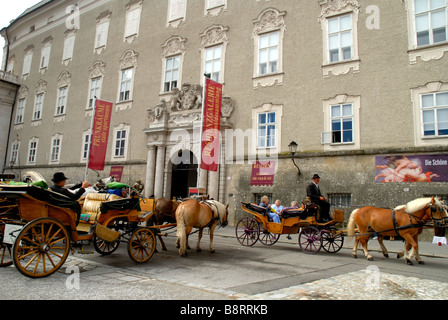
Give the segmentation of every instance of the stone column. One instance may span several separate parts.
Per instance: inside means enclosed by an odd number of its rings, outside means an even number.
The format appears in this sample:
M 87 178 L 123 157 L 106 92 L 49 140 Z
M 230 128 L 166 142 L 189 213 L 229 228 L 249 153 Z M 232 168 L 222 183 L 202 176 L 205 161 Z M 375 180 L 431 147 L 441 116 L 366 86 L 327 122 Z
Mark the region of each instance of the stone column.
M 208 190 L 207 188 L 208 193 L 210 196 L 210 198 L 217 200 L 219 199 L 219 168 L 218 171 L 210 171 L 208 175 L 209 179 L 208 180 Z
M 156 198 L 162 198 L 163 196 L 164 179 L 165 163 L 165 148 L 164 146 L 160 146 L 158 147 L 157 148 L 157 153 L 155 171 L 155 188 L 154 193 Z
M 156 146 L 149 146 L 148 149 L 147 165 L 146 170 L 145 192 L 145 197 L 148 198 L 154 195 L 155 172 L 156 162 Z

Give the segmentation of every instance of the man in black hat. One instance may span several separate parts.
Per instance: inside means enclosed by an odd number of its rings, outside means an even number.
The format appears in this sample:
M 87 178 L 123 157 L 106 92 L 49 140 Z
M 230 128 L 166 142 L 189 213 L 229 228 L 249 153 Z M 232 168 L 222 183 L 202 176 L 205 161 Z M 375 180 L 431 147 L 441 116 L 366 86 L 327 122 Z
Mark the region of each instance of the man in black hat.
M 52 181 L 54 182 L 54 186 L 50 187 L 52 191 L 62 194 L 68 197 L 73 200 L 77 200 L 84 194 L 85 190 L 88 186 L 88 182 L 87 180 L 83 182 L 80 189 L 75 193 L 72 192 L 65 188 L 66 182 L 68 178 L 61 172 L 56 172 L 53 177 Z
M 308 184 L 307 189 L 306 188 L 307 195 L 311 200 L 312 203 L 314 203 L 319 206 L 320 210 L 320 219 L 319 217 L 320 222 L 326 222 L 331 221 L 330 214 L 329 215 L 330 207 L 330 203 L 327 202 L 326 198 L 322 195 L 318 184 L 319 184 L 320 178 L 318 174 L 314 174 L 312 178 L 312 182 Z

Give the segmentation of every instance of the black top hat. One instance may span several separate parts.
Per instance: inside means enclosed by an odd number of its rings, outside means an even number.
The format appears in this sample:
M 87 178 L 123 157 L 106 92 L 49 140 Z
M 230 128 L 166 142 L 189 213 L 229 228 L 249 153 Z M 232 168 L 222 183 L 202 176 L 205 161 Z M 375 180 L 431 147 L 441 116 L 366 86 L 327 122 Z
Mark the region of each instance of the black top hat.
M 57 183 L 68 179 L 69 178 L 65 177 L 64 173 L 60 172 L 56 172 L 53 176 L 52 182 Z
M 320 179 L 319 175 L 318 174 L 314 174 L 312 178 L 313 179 Z

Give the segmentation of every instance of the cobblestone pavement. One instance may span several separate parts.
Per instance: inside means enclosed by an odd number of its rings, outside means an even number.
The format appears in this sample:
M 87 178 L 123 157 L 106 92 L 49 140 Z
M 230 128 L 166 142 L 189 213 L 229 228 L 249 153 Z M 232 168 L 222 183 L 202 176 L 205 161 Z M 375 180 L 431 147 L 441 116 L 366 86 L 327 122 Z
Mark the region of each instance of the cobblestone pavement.
M 367 300 L 448 300 L 448 283 L 441 282 L 384 273 L 380 273 L 377 279 L 373 273 L 362 270 L 341 275 L 279 290 L 250 296 L 239 296 L 239 299 L 258 300 Z

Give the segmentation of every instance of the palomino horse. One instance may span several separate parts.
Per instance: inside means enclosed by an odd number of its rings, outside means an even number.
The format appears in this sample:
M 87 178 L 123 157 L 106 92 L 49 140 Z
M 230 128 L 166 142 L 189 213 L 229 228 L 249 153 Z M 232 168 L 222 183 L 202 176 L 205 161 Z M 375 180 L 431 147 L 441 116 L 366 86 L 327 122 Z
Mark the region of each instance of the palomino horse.
M 160 199 L 156 199 L 155 211 L 154 215 L 149 218 L 147 222 L 147 226 L 159 226 L 165 223 L 165 222 L 171 224 L 176 222 L 175 212 L 179 204 L 179 202 L 168 199 L 162 198 Z M 167 251 L 167 249 L 161 235 L 158 235 L 163 251 Z
M 393 210 L 387 209 L 382 209 L 369 206 L 354 210 L 351 214 L 347 228 L 349 236 L 355 236 L 355 223 L 358 228 L 360 234 L 356 236 L 352 255 L 356 258 L 357 252 L 358 242 L 361 242 L 366 258 L 371 261 L 373 258 L 369 253 L 367 249 L 367 243 L 370 237 L 372 230 L 377 233 L 379 245 L 380 244 L 384 256 L 388 258 L 388 253 L 383 243 L 384 236 L 394 236 L 399 235 L 405 239 L 405 252 L 404 256 L 407 264 L 412 265 L 411 260 L 414 256 L 419 264 L 424 264 L 418 252 L 418 237 L 421 233 L 424 225 L 428 220 L 434 220 L 436 223 L 441 221 L 446 215 L 442 202 L 433 198 L 420 198 L 398 207 Z M 413 251 L 408 253 L 412 246 Z
M 181 256 L 186 256 L 187 254 L 186 250 L 188 245 L 188 237 L 193 228 L 199 228 L 199 234 L 196 250 L 200 253 L 200 242 L 202 237 L 203 229 L 209 226 L 210 230 L 210 252 L 215 252 L 213 245 L 213 240 L 214 230 L 219 220 L 223 228 L 227 225 L 227 214 L 228 205 L 226 206 L 214 200 L 209 200 L 202 202 L 193 199 L 189 199 L 179 204 L 175 214 L 177 223 L 177 231 L 179 252 Z

